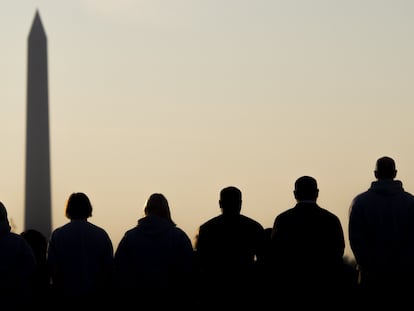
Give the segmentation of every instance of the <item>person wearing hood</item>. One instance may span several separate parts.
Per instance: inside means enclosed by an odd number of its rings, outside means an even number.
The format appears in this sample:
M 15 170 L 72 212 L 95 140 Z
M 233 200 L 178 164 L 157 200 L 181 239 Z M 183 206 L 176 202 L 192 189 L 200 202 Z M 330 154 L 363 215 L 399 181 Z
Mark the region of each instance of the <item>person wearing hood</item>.
M 127 230 L 119 243 L 114 255 L 114 284 L 117 297 L 117 303 L 127 307 L 133 305 L 148 307 L 156 310 L 166 307 L 189 307 L 192 301 L 190 295 L 193 272 L 194 258 L 191 240 L 183 230 L 176 225 L 172 219 L 168 201 L 162 193 L 152 193 L 144 206 L 144 217 L 139 219 L 137 224 L 134 228 Z
M 30 306 L 30 298 L 33 288 L 33 280 L 36 267 L 36 259 L 31 247 L 22 236 L 16 233 L 12 232 L 9 224 L 6 207 L 0 201 L 0 302 L 0 306 L 5 309 L 17 309 Z
M 414 287 L 414 196 L 405 190 L 401 181 L 396 179 L 397 171 L 394 159 L 385 156 L 377 159 L 374 174 L 377 180 L 372 182 L 368 190 L 356 196 L 353 200 L 350 207 L 348 228 L 350 245 L 355 257 L 360 273 L 361 300 L 371 307 L 375 305 L 380 306 L 390 302 L 394 305 L 399 302 L 404 307 L 406 302 L 410 301 Z

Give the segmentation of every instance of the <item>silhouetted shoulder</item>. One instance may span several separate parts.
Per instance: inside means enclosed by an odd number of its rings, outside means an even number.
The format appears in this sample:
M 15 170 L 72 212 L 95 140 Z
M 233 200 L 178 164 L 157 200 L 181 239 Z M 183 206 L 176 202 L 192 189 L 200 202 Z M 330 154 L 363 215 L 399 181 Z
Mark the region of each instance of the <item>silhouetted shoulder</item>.
M 180 229 L 182 228 L 177 227 L 173 227 L 172 229 L 175 233 L 176 234 L 181 236 L 185 236 L 188 237 L 184 230 Z
M 241 222 L 261 230 L 264 230 L 264 227 L 257 221 L 249 217 L 244 215 L 240 215 L 240 218 Z
M 10 243 L 16 243 L 25 244 L 25 248 L 27 244 L 28 248 L 30 246 L 28 242 L 20 235 L 16 233 L 12 232 L 9 232 L 8 234 L 8 238 Z
M 218 215 L 206 221 L 202 224 L 199 226 L 204 228 L 207 227 L 214 226 L 220 223 L 222 223 L 224 222 L 223 215 Z
M 320 207 L 320 210 L 321 214 L 326 215 L 326 217 L 334 218 L 335 219 L 339 220 L 339 217 L 335 214 L 327 209 Z
M 291 208 L 280 213 L 277 217 L 278 218 L 285 218 L 294 217 L 300 215 L 314 215 L 320 217 L 326 217 L 337 218 L 339 219 L 336 215 L 327 209 L 320 207 L 318 204 L 314 203 L 298 203 L 295 207 Z
M 109 236 L 108 235 L 107 231 L 103 228 L 90 222 L 87 223 L 90 225 L 91 229 L 92 228 L 98 232 L 99 232 L 104 235 L 105 235 Z

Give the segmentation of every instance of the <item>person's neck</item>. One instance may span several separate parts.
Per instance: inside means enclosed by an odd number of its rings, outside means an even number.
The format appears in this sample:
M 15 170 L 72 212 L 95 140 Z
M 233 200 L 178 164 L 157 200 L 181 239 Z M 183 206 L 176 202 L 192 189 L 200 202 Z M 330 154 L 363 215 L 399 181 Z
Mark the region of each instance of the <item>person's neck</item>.
M 297 200 L 297 203 L 316 203 L 316 199 L 300 199 L 302 200 Z

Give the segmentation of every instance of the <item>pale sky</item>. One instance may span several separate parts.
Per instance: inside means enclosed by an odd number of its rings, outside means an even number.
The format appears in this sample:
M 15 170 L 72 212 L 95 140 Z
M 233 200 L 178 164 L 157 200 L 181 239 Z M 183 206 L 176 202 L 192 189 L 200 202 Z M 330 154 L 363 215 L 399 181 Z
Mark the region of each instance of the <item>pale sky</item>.
M 243 194 L 242 213 L 257 220 L 265 227 L 271 227 L 277 214 L 294 206 L 293 183 L 301 175 L 311 175 L 317 179 L 320 191 L 319 204 L 341 218 L 347 244 L 346 255 L 352 256 L 347 237 L 348 210 L 352 197 L 370 187 L 376 159 L 385 155 L 393 157 L 397 162 L 398 176 L 407 191 L 414 192 L 414 86 L 414 2 L 410 0 L 249 0 L 80 0 L 62 1 L 0 0 L 0 119 L 1 144 L 0 181 L 0 199 L 6 206 L 17 233 L 23 231 L 24 194 L 27 39 L 35 13 L 38 8 L 48 40 L 49 106 L 50 121 L 53 228 L 66 224 L 64 209 L 67 198 L 73 192 L 86 192 L 93 205 L 93 216 L 88 220 L 106 229 L 116 247 L 124 232 L 134 226 L 142 214 L 145 201 L 151 193 L 161 192 L 168 198 L 175 223 L 193 239 L 200 224 L 219 213 L 218 196 L 221 188 L 231 185 L 239 187 Z

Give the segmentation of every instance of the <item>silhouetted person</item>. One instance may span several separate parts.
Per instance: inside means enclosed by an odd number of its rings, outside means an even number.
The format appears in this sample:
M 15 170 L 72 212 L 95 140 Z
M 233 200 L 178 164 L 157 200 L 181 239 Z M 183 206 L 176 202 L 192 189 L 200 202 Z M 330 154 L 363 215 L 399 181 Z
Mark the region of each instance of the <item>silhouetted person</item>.
M 36 306 L 40 308 L 44 309 L 45 305 L 49 303 L 50 285 L 50 272 L 46 263 L 47 247 L 48 241 L 46 237 L 39 231 L 35 229 L 27 229 L 20 234 L 28 243 L 31 247 L 35 256 L 36 260 L 36 268 L 35 273 L 33 279 L 33 290 L 29 301 L 31 306 Z
M 0 308 L 3 310 L 21 310 L 30 306 L 29 299 L 32 293 L 32 284 L 36 266 L 36 260 L 33 252 L 30 246 L 22 236 L 12 232 L 9 223 L 5 206 L 0 201 Z
M 116 303 L 125 309 L 135 306 L 141 310 L 188 310 L 192 308 L 194 300 L 191 295 L 194 261 L 194 255 L 191 241 L 184 231 L 177 226 L 172 219 L 169 204 L 164 195 L 159 193 L 150 194 L 144 208 L 144 217 L 139 219 L 135 227 L 125 232 L 115 252 L 114 261 L 114 283 L 116 294 Z
M 259 263 L 263 258 L 265 250 L 265 235 L 263 226 L 253 219 L 241 214 L 242 202 L 242 193 L 236 186 L 224 187 L 220 192 L 219 203 L 221 214 L 212 218 L 201 225 L 198 230 L 194 245 L 196 253 L 199 291 L 198 295 L 201 305 L 207 309 L 214 308 L 230 307 L 234 308 L 243 307 L 254 307 L 257 303 L 261 303 L 261 299 L 257 296 L 261 291 L 263 283 L 258 271 Z
M 274 221 L 271 239 L 273 256 L 273 284 L 275 288 L 274 295 L 279 294 L 279 302 L 293 310 L 304 305 L 308 308 L 315 307 L 325 309 L 330 307 L 334 310 L 350 301 L 349 292 L 343 292 L 347 289 L 346 276 L 347 270 L 343 259 L 345 244 L 343 230 L 339 218 L 331 212 L 321 207 L 317 203 L 319 192 L 316 179 L 309 176 L 302 176 L 295 181 L 293 194 L 297 202 L 295 206 L 277 215 Z
M 52 233 L 49 243 L 47 257 L 47 261 L 51 269 L 51 278 L 53 291 L 58 302 L 67 308 L 81 306 L 83 308 L 92 307 L 107 306 L 110 296 L 109 288 L 111 277 L 113 258 L 113 247 L 109 236 L 106 231 L 102 228 L 89 222 L 87 219 L 92 216 L 92 206 L 88 197 L 85 193 L 77 192 L 70 195 L 67 201 L 66 208 L 66 217 L 71 220 L 67 224 L 55 229 Z
M 396 180 L 397 170 L 393 159 L 387 156 L 379 158 L 376 162 L 374 173 L 376 180 L 372 182 L 368 190 L 356 196 L 351 203 L 349 218 L 349 236 L 350 244 L 360 270 L 361 286 L 362 294 L 367 306 L 383 306 L 388 303 L 404 305 L 408 302 L 412 304 L 412 294 L 414 290 L 414 199 L 413 195 L 405 191 L 400 180 Z

